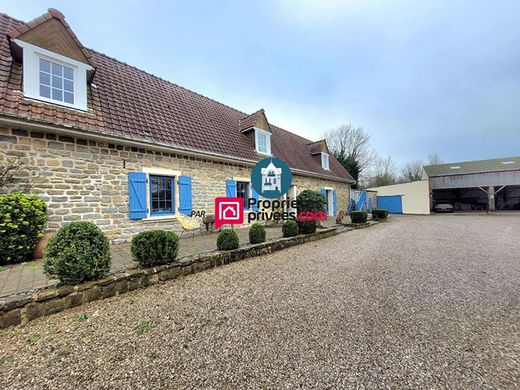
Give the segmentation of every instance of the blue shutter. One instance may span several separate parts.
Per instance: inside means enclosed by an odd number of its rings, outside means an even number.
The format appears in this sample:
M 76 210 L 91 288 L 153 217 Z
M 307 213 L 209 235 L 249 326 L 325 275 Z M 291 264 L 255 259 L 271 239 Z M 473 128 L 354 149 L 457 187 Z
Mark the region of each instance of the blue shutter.
M 190 217 L 192 213 L 192 178 L 189 176 L 179 176 L 178 182 L 179 190 L 179 212 Z
M 232 180 L 226 180 L 226 197 L 235 197 L 237 196 L 236 185 L 236 181 Z
M 259 210 L 258 203 L 259 199 L 259 195 L 253 187 L 252 189 L 252 197 L 254 200 L 255 198 L 257 203 L 253 206 L 253 211 L 258 212 Z
M 146 192 L 146 174 L 143 172 L 128 172 L 129 205 L 129 219 L 142 219 L 147 217 Z
M 337 215 L 337 192 L 335 188 L 333 191 L 333 215 Z

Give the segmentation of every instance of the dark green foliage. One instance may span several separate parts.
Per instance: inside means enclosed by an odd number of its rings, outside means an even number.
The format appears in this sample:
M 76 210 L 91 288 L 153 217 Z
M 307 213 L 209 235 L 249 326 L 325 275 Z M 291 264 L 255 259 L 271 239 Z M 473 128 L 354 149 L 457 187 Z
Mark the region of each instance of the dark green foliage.
M 386 209 L 373 209 L 372 211 L 372 215 L 373 219 L 378 220 L 383 220 L 387 219 L 388 215 L 388 210 Z
M 85 281 L 96 280 L 102 278 L 107 275 L 110 269 L 110 247 L 109 242 L 105 234 L 94 223 L 83 221 L 69 223 L 62 226 L 50 240 L 45 250 L 44 259 L 44 268 L 45 274 L 53 278 L 57 278 L 64 284 L 77 284 Z
M 132 238 L 131 247 L 131 252 L 133 257 L 138 263 L 140 267 L 151 267 L 175 262 L 177 257 L 179 246 L 179 237 L 174 233 L 169 231 L 157 230 L 142 232 Z
M 304 234 L 308 234 L 315 233 L 317 228 L 317 224 L 316 221 L 298 221 L 299 233 Z
M 346 155 L 343 151 L 338 153 L 334 153 L 335 157 L 338 161 L 349 173 L 356 182 L 356 184 L 352 185 L 352 189 L 357 189 L 357 184 L 359 176 L 361 169 L 357 160 L 351 155 Z
M 217 240 L 217 246 L 219 250 L 230 250 L 238 248 L 239 244 L 239 238 L 237 234 L 234 230 L 230 229 L 224 229 L 219 232 Z
M 352 223 L 363 223 L 367 222 L 368 213 L 365 211 L 353 211 L 351 214 L 351 219 Z
M 251 244 L 256 244 L 261 243 L 266 241 L 266 232 L 265 228 L 262 224 L 257 222 L 253 224 L 249 230 L 249 240 Z
M 297 210 L 298 214 L 303 211 L 318 212 L 325 212 L 325 208 L 326 200 L 324 196 L 321 192 L 312 190 L 304 190 L 298 195 L 296 199 L 297 203 Z M 299 233 L 304 234 L 310 234 L 315 232 L 317 224 L 316 221 L 298 221 Z
M 43 235 L 44 229 L 47 223 L 47 208 L 46 204 L 35 196 L 16 193 L 13 194 L 0 196 L 0 265 L 11 263 L 22 262 L 32 258 L 32 254 L 37 244 Z
M 299 228 L 297 222 L 293 220 L 289 220 L 283 224 L 282 229 L 283 237 L 293 237 L 298 235 L 299 233 Z
M 302 211 L 310 211 L 314 212 L 319 211 L 325 211 L 326 200 L 322 193 L 318 191 L 310 190 L 304 190 L 296 197 L 297 209 L 298 213 Z

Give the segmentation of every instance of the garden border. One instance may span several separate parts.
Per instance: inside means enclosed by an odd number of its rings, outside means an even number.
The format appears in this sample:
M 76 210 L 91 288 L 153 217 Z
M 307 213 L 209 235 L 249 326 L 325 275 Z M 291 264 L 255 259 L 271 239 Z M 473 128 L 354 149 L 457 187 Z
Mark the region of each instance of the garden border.
M 37 318 L 60 312 L 66 309 L 76 307 L 94 301 L 113 297 L 140 288 L 144 288 L 162 282 L 175 279 L 179 276 L 193 274 L 201 271 L 248 258 L 267 254 L 293 246 L 337 235 L 347 231 L 354 230 L 352 226 L 343 225 L 319 230 L 315 233 L 286 238 L 281 238 L 254 245 L 249 244 L 230 251 L 213 251 L 198 255 L 189 256 L 182 258 L 176 263 L 143 269 L 132 269 L 111 275 L 106 278 L 73 286 L 62 286 L 45 288 L 35 293 L 21 294 L 0 301 L 0 329 L 27 323 Z M 370 223 L 362 224 L 354 228 L 365 228 L 378 223 L 374 221 Z

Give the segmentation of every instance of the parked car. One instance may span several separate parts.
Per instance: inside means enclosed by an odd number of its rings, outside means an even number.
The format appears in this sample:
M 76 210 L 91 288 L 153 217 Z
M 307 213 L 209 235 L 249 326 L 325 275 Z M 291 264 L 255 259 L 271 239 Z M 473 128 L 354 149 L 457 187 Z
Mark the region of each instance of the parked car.
M 436 203 L 434 207 L 435 212 L 453 212 L 453 204 L 449 203 Z

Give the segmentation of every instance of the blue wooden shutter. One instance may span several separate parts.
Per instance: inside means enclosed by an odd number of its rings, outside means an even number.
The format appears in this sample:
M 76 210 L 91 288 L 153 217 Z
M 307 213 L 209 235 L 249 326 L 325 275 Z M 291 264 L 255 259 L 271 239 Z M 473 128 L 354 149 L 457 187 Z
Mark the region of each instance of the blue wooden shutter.
M 333 215 L 337 215 L 337 192 L 335 188 L 333 191 Z
M 143 172 L 128 172 L 129 205 L 129 219 L 142 219 L 147 217 L 146 192 L 146 174 Z
M 259 212 L 258 200 L 259 202 L 259 195 L 253 187 L 252 189 L 252 198 L 256 199 L 256 203 L 257 204 L 253 205 L 253 211 L 257 212 L 258 210 Z
M 190 217 L 192 213 L 192 178 L 189 176 L 179 176 L 178 182 L 179 190 L 179 212 Z
M 237 196 L 236 187 L 236 181 L 232 180 L 226 180 L 226 197 L 235 197 Z

